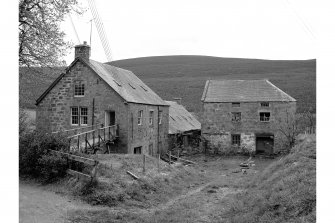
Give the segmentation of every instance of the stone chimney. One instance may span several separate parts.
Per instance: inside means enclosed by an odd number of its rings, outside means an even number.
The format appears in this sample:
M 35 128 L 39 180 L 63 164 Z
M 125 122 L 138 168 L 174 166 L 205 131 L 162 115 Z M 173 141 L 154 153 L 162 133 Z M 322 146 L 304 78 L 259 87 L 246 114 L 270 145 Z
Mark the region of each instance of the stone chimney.
M 83 44 L 77 45 L 75 47 L 75 60 L 78 56 L 79 57 L 83 59 L 88 61 L 90 57 L 90 53 L 91 49 L 89 45 L 88 46 L 86 41 L 84 41 Z
M 174 98 L 174 102 L 175 101 L 179 104 L 181 105 L 182 98 Z

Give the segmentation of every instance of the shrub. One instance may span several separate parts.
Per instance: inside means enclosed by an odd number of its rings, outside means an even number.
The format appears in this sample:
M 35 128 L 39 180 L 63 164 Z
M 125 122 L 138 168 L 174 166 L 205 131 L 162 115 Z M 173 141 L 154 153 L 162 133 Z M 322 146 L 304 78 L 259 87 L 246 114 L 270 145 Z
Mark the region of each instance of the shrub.
M 25 134 L 20 136 L 19 141 L 19 171 L 20 175 L 28 175 L 37 178 L 41 178 L 48 181 L 52 178 L 56 177 L 60 177 L 64 175 L 64 171 L 66 164 L 66 160 L 59 155 L 50 154 L 49 149 L 60 151 L 65 151 L 68 147 L 68 141 L 61 135 L 56 135 L 48 134 L 41 132 L 33 131 L 35 132 L 29 132 Z

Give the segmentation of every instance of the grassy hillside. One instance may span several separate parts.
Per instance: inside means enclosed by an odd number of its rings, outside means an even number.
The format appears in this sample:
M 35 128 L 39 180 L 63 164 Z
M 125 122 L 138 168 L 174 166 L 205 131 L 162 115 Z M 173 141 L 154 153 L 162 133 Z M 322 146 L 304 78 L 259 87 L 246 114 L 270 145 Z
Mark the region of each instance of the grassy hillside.
M 280 88 L 298 100 L 298 113 L 311 107 L 315 112 L 316 92 L 316 60 L 294 61 L 279 61 L 248 59 L 226 58 L 203 56 L 162 56 L 158 57 L 147 57 L 115 61 L 108 63 L 132 71 L 160 96 L 166 100 L 171 100 L 176 97 L 181 97 L 188 110 L 195 112 L 199 112 L 201 108 L 201 97 L 206 80 L 211 79 L 268 79 Z M 20 69 L 20 97 L 24 101 L 20 103 L 26 107 L 32 107 L 35 101 L 38 97 L 57 76 L 54 71 L 50 71 L 44 72 L 44 75 L 37 75 L 33 72 L 28 72 L 24 69 Z
M 231 207 L 221 214 L 222 218 L 220 221 L 237 222 L 241 223 L 246 222 L 250 223 L 255 222 L 316 222 L 316 144 L 315 137 L 311 136 L 301 140 L 293 149 L 291 153 L 285 157 L 275 162 L 265 169 L 250 182 L 246 191 L 237 195 L 231 202 Z

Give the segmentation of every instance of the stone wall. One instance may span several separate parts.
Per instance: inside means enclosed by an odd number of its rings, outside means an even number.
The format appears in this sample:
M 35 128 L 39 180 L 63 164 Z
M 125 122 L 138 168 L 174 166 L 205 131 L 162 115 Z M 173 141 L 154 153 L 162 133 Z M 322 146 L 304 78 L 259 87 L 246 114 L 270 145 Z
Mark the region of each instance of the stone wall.
M 162 111 L 162 120 L 161 124 L 158 124 L 158 106 L 138 104 L 131 103 L 130 106 L 129 117 L 128 117 L 130 125 L 128 126 L 129 136 L 128 153 L 133 153 L 134 148 L 137 147 L 142 146 L 142 153 L 149 154 L 149 145 L 153 144 L 154 155 L 157 155 L 158 151 L 158 130 L 159 132 L 159 142 L 161 142 L 159 150 L 161 154 L 167 150 L 168 144 L 168 133 L 169 121 L 168 106 L 159 106 L 159 110 Z M 143 112 L 142 124 L 138 126 L 138 111 L 142 110 Z M 149 114 L 150 110 L 154 112 L 153 125 L 149 125 Z
M 134 137 L 136 134 L 136 139 L 128 142 L 131 136 L 131 113 L 137 117 L 137 109 L 143 109 L 146 121 L 143 122 L 147 124 L 149 113 L 149 109 L 155 110 L 155 122 L 157 122 L 157 112 L 158 106 L 140 105 L 139 104 L 127 103 L 104 81 L 89 68 L 84 64 L 78 61 L 70 70 L 54 87 L 38 105 L 36 115 L 36 125 L 37 129 L 50 132 L 81 127 L 77 125 L 71 125 L 71 107 L 88 107 L 88 125 L 92 125 L 92 120 L 94 120 L 94 124 L 105 124 L 105 111 L 115 111 L 115 119 L 116 123 L 119 127 L 119 134 L 120 138 L 117 151 L 121 153 L 131 153 L 134 151 L 130 148 L 140 144 L 147 145 L 150 140 L 157 144 L 157 139 L 153 140 L 157 134 L 157 123 L 155 123 L 154 128 L 150 128 L 146 125 L 143 125 L 140 130 L 134 128 Z M 165 146 L 168 128 L 168 107 L 160 107 L 164 113 L 163 117 L 162 130 L 160 130 L 163 146 Z M 74 85 L 75 81 L 83 81 L 85 84 L 85 96 L 81 97 L 74 97 Z M 137 125 L 137 119 L 133 118 L 135 128 Z M 93 110 L 93 103 L 94 105 L 94 113 Z
M 274 134 L 274 152 L 275 152 L 281 149 L 281 141 L 284 136 L 278 131 L 278 121 L 288 115 L 294 115 L 296 110 L 296 102 L 270 102 L 270 107 L 261 107 L 260 102 L 248 102 L 240 104 L 240 107 L 232 107 L 232 103 L 203 103 L 203 110 L 202 135 L 204 138 L 208 140 L 209 146 L 213 148 L 219 146 L 219 150 L 226 150 L 231 148 L 231 134 L 241 134 L 241 146 L 252 152 L 256 150 L 256 135 L 261 134 Z M 270 122 L 260 122 L 259 112 L 270 112 Z M 241 112 L 241 122 L 232 122 L 232 112 Z

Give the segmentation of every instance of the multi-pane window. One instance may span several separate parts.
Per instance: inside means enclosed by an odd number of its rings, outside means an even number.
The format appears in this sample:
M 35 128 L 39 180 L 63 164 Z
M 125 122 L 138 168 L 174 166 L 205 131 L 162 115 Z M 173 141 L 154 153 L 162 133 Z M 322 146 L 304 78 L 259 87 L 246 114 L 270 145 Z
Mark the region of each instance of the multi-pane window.
M 143 114 L 143 110 L 139 110 L 141 111 L 138 111 L 138 125 L 142 125 Z
M 261 107 L 269 107 L 269 102 L 261 102 L 260 105 L 261 103 Z
M 162 122 L 162 111 L 160 111 L 158 112 L 158 116 L 159 124 L 163 123 Z M 171 118 L 173 119 L 172 116 Z
M 232 137 L 232 145 L 235 145 L 240 146 L 241 138 L 240 134 L 233 134 L 231 135 Z
M 80 107 L 80 124 L 83 125 L 87 125 L 88 123 L 88 108 L 86 107 Z
M 88 123 L 88 111 L 87 107 L 71 107 L 71 125 L 87 125 Z
M 235 122 L 241 122 L 241 112 L 232 112 L 232 121 Z
M 75 96 L 84 96 L 85 88 L 85 84 L 81 82 L 77 82 L 76 84 L 75 82 L 74 95 Z
M 232 107 L 240 107 L 240 103 L 238 102 L 232 102 Z
M 270 120 L 270 112 L 260 112 L 260 121 L 263 122 L 269 122 Z
M 149 114 L 149 125 L 152 126 L 153 124 L 154 115 L 154 111 L 150 111 Z
M 71 110 L 71 124 L 74 125 L 78 125 L 79 123 L 79 108 L 77 107 L 72 107 Z

